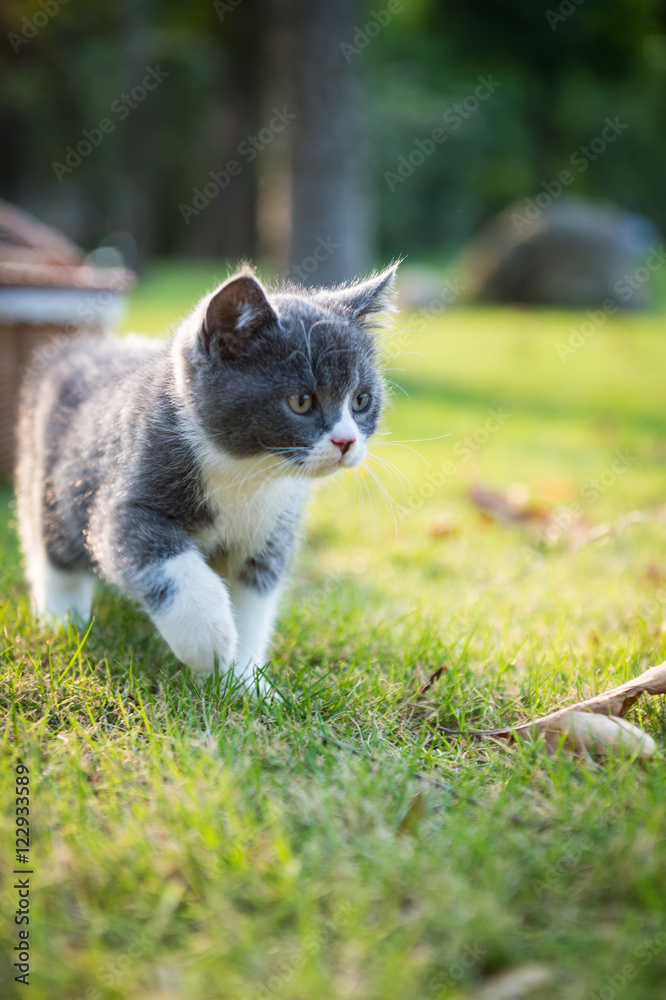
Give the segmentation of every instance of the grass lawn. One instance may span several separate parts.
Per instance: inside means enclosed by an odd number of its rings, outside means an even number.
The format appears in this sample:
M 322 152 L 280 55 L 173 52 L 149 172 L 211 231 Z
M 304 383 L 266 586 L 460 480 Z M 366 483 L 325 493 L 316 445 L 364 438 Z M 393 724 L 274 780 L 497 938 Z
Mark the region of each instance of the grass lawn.
M 525 996 L 569 1000 L 662 1000 L 666 992 L 666 789 L 662 762 L 666 725 L 663 700 L 643 699 L 629 715 L 658 741 L 659 757 L 642 765 L 620 756 L 599 767 L 529 745 L 512 749 L 447 737 L 439 727 L 507 725 L 618 684 L 666 658 L 665 391 L 666 329 L 661 315 L 612 317 L 574 352 L 559 354 L 584 315 L 474 309 L 425 322 L 422 315 L 403 316 L 389 345 L 392 406 L 367 471 L 325 484 L 312 499 L 307 535 L 284 600 L 270 673 L 278 693 L 266 703 L 239 702 L 213 682 L 200 692 L 133 604 L 102 589 L 90 631 L 41 636 L 29 617 L 8 487 L 1 493 L 1 698 L 3 707 L 0 931 L 4 956 L 17 944 L 14 821 L 16 761 L 29 766 L 31 803 L 30 989 L 14 983 L 10 962 L 0 967 L 0 996 L 52 1000 L 333 1000 L 428 1000 Z M 211 271 L 168 269 L 148 278 L 132 304 L 127 326 L 157 332 L 212 283 Z M 486 518 L 468 498 L 471 484 L 481 483 L 538 507 L 543 517 L 509 524 Z M 528 991 L 501 994 L 492 984 L 499 973 L 535 963 L 542 967 Z M 418 690 L 440 664 L 447 669 L 417 704 Z M 322 743 L 323 732 L 361 752 Z M 415 779 L 416 771 L 436 778 L 450 788 Z

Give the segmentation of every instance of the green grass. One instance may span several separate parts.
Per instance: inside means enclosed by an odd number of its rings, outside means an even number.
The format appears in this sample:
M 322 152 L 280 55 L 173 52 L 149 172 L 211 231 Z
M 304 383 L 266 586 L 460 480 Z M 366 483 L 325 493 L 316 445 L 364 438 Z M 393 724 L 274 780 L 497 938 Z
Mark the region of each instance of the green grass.
M 535 747 L 506 748 L 447 739 L 439 725 L 506 725 L 604 689 L 665 659 L 666 560 L 664 506 L 666 330 L 659 315 L 614 318 L 563 364 L 555 348 L 584 317 L 549 312 L 457 311 L 429 324 L 403 316 L 394 341 L 403 351 L 389 362 L 395 384 L 381 447 L 374 450 L 399 468 L 400 475 L 372 463 L 398 507 L 390 511 L 370 473 L 333 482 L 313 497 L 307 536 L 284 601 L 270 671 L 279 695 L 260 704 L 237 700 L 218 683 L 199 691 L 133 604 L 102 590 L 90 633 L 40 635 L 31 620 L 20 568 L 9 489 L 3 493 L 0 637 L 3 705 L 0 935 L 5 956 L 18 941 L 14 918 L 14 764 L 19 758 L 31 767 L 31 988 L 15 987 L 9 967 L 0 967 L 0 996 L 55 1000 L 206 1000 L 210 998 L 433 1000 L 475 997 L 496 973 L 536 961 L 550 970 L 551 982 L 523 997 L 663 999 L 666 970 L 666 790 L 663 779 L 664 703 L 658 698 L 641 700 L 629 716 L 657 739 L 660 756 L 644 765 L 619 757 L 598 767 Z M 213 282 L 212 271 L 157 271 L 136 294 L 126 326 L 157 332 Z M 579 510 L 578 523 L 547 540 L 542 520 L 508 525 L 484 519 L 467 494 L 474 481 L 504 491 L 517 483 L 542 510 Z M 415 708 L 417 690 L 441 663 L 448 669 Z M 324 732 L 361 752 L 356 754 L 321 741 Z M 450 790 L 415 779 L 417 770 L 450 785 Z M 495 431 L 486 426 L 489 409 L 505 414 Z M 426 477 L 443 469 L 437 489 Z M 611 472 L 619 450 L 625 469 Z

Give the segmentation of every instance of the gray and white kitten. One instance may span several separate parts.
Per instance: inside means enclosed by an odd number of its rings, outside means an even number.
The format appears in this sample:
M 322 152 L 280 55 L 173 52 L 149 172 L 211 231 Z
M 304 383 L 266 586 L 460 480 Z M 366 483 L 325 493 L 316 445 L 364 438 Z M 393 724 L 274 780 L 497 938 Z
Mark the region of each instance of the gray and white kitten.
M 29 377 L 24 387 L 19 422 L 17 481 L 19 528 L 33 602 L 39 617 L 54 624 L 73 614 L 85 621 L 90 617 L 95 573 L 139 602 L 180 661 L 199 674 L 230 670 L 245 684 L 254 688 L 256 668 L 265 664 L 281 586 L 310 480 L 357 466 L 366 456 L 367 440 L 376 429 L 384 397 L 372 327 L 376 314 L 390 307 L 395 266 L 366 281 L 330 290 L 306 290 L 295 286 L 269 293 L 247 267 L 204 298 L 171 339 L 81 338 L 64 346 L 48 372 Z

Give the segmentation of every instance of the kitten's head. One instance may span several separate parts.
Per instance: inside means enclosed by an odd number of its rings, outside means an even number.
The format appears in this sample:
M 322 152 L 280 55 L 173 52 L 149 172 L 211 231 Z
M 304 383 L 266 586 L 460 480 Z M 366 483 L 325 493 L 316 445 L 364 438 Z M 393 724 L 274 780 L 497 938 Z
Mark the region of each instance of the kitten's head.
M 270 453 L 280 458 L 283 469 L 317 477 L 358 465 L 366 455 L 368 439 L 377 428 L 384 397 L 383 379 L 378 367 L 373 329 L 378 315 L 391 307 L 395 265 L 370 279 L 333 289 L 306 289 L 291 287 L 269 293 L 248 268 L 230 278 L 203 301 L 176 341 L 179 386 L 206 437 L 228 454 L 241 459 Z

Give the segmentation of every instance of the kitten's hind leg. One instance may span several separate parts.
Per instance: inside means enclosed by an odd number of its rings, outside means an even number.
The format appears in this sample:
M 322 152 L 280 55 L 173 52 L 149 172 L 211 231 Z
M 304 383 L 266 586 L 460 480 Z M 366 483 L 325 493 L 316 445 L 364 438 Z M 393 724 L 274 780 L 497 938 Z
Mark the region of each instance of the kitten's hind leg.
M 27 573 L 30 584 L 34 607 L 39 619 L 49 624 L 59 624 L 68 618 L 85 624 L 90 618 L 93 598 L 94 576 L 86 570 L 64 570 L 54 566 L 47 558 L 38 561 L 34 556 L 28 560 Z

